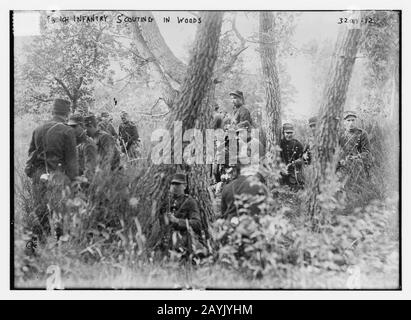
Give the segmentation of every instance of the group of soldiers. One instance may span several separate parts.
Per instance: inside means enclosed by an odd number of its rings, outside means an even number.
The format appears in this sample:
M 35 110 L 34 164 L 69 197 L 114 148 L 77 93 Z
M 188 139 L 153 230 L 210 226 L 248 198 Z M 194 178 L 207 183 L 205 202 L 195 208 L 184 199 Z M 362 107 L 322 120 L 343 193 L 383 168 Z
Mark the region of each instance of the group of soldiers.
M 98 118 L 93 114 L 84 115 L 76 114 L 70 116 L 70 103 L 62 99 L 55 99 L 53 107 L 53 116 L 51 120 L 39 126 L 34 130 L 29 150 L 26 172 L 32 181 L 35 204 L 35 214 L 42 230 L 33 231 L 39 235 L 50 233 L 49 217 L 51 208 L 47 204 L 47 182 L 60 175 L 66 180 L 66 184 L 80 176 L 84 177 L 86 181 L 92 181 L 97 168 L 114 171 L 121 170 L 120 153 L 124 153 L 129 161 L 138 156 L 137 148 L 140 141 L 136 125 L 130 119 L 127 113 L 121 112 L 121 124 L 117 133 L 112 124 L 112 119 L 106 111 Z M 195 243 L 204 245 L 204 228 L 198 203 L 187 191 L 187 176 L 183 171 L 172 176 L 168 198 L 160 207 L 160 223 L 164 236 L 155 247 L 162 250 L 173 247 L 191 249 Z M 238 161 L 236 165 L 222 164 L 212 166 L 211 174 L 215 182 L 220 183 L 221 189 L 221 210 L 220 217 L 227 219 L 240 214 L 246 209 L 252 214 L 259 214 L 269 191 L 266 186 L 265 175 L 261 170 L 261 165 L 247 164 Z M 281 184 L 290 186 L 293 190 L 303 188 L 304 182 L 303 167 L 313 164 L 312 152 L 315 140 L 316 128 L 318 121 L 315 116 L 308 120 L 310 135 L 304 144 L 295 138 L 295 127 L 290 123 L 284 123 L 282 127 L 281 151 L 280 156 L 286 168 L 281 174 Z M 337 169 L 339 171 L 350 166 L 352 162 L 366 163 L 370 156 L 369 141 L 366 132 L 355 125 L 357 115 L 353 112 L 345 112 L 344 117 L 345 131 L 340 135 L 339 143 L 342 153 Z M 216 106 L 214 117 L 214 128 L 244 130 L 249 130 L 256 127 L 249 110 L 245 105 L 243 92 L 237 90 L 229 93 L 233 106 L 232 115 L 222 115 Z M 57 227 L 59 238 L 63 231 Z M 238 202 L 239 197 L 246 201 Z
M 117 171 L 122 169 L 120 162 L 120 152 L 125 153 L 128 159 L 135 158 L 138 154 L 137 149 L 140 141 L 136 125 L 130 119 L 126 112 L 121 113 L 122 122 L 119 127 L 119 133 L 114 129 L 110 115 L 104 111 L 99 118 L 92 113 L 84 115 L 77 113 L 71 114 L 70 102 L 63 99 L 56 99 L 53 104 L 52 113 L 52 119 L 38 126 L 33 132 L 28 152 L 29 156 L 26 163 L 25 172 L 32 180 L 32 188 L 35 208 L 33 218 L 37 221 L 33 230 L 38 238 L 50 233 L 51 227 L 49 220 L 51 210 L 60 211 L 51 204 L 50 194 L 52 190 L 54 195 L 58 194 L 58 189 L 62 190 L 80 176 L 84 186 L 91 183 L 97 170 Z M 56 237 L 61 236 L 61 228 L 57 227 Z M 56 206 L 60 205 L 58 199 L 53 202 Z

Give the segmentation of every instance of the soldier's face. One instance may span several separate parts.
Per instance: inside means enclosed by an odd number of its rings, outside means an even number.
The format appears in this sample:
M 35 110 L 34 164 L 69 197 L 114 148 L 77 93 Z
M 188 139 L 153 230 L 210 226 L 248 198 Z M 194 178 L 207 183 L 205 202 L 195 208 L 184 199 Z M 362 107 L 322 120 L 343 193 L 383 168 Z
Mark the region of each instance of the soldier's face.
M 294 133 L 294 131 L 285 131 L 284 134 L 286 140 L 288 141 L 292 139 L 293 139 Z
M 231 100 L 234 106 L 240 106 L 244 103 L 242 103 L 242 99 L 241 98 L 237 96 L 231 95 Z
M 128 115 L 123 115 L 122 114 L 121 119 L 123 122 L 127 122 L 128 120 Z
M 170 188 L 170 192 L 175 195 L 180 195 L 184 194 L 184 191 L 186 187 L 186 184 L 175 183 L 171 183 Z
M 355 128 L 356 120 L 356 118 L 354 117 L 347 117 L 344 121 L 345 128 L 347 131 L 352 129 Z

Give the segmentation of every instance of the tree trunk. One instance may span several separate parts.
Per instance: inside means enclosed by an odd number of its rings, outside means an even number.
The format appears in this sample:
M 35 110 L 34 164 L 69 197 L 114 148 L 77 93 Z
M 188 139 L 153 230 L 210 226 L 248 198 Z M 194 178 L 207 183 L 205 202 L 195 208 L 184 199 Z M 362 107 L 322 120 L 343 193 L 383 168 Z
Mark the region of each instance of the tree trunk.
M 212 111 L 204 102 L 211 84 L 215 62 L 217 57 L 219 38 L 222 22 L 222 12 L 204 12 L 201 23 L 198 28 L 194 47 L 185 78 L 182 84 L 181 90 L 167 123 L 167 131 L 173 132 L 175 121 L 182 121 L 182 135 L 186 130 L 195 128 L 200 129 L 204 134 L 206 129 L 211 127 Z M 151 228 L 159 218 L 158 211 L 160 203 L 166 199 L 172 175 L 178 170 L 182 169 L 181 165 L 166 164 L 158 165 L 152 164 L 141 182 L 140 190 L 144 190 L 145 196 L 141 198 L 143 202 L 139 220 L 143 222 L 145 228 L 149 233 Z M 190 167 L 188 174 L 190 194 L 198 201 L 201 215 L 204 221 L 212 219 L 213 215 L 210 197 L 208 191 L 206 168 L 206 164 L 195 164 Z M 161 235 L 152 232 L 148 245 L 155 242 Z M 147 211 L 152 213 L 151 218 L 147 216 Z
M 326 174 L 335 172 L 335 167 L 336 163 L 333 160 L 338 143 L 338 139 L 346 95 L 359 45 L 361 30 L 359 27 L 349 29 L 344 26 L 341 30 L 336 44 L 334 56 L 329 72 L 320 109 L 320 120 L 317 129 L 313 160 L 314 178 L 310 182 L 309 188 L 310 192 L 308 202 L 308 212 L 315 225 L 318 220 L 321 210 L 318 199 L 320 192 L 320 187 L 325 181 Z
M 267 119 L 267 125 L 266 132 L 267 136 L 266 145 L 266 151 L 268 155 L 275 156 L 275 145 L 280 146 L 281 132 L 281 102 L 279 80 L 276 64 L 276 50 L 274 32 L 275 21 L 272 12 L 268 12 L 260 12 L 260 34 L 260 55 L 264 80 L 265 81 L 266 103 L 265 108 Z
M 142 23 L 135 29 L 135 39 L 140 54 L 154 64 L 154 70 L 159 76 L 161 80 L 162 95 L 167 105 L 172 108 L 178 95 L 178 86 L 175 84 L 181 85 L 187 70 L 187 66 L 175 56 L 166 43 L 161 33 L 155 20 L 150 23 Z M 234 65 L 239 55 L 247 48 L 245 39 L 240 35 L 235 26 L 235 18 L 232 23 L 236 34 L 240 41 L 240 45 L 235 52 L 231 55 L 226 64 L 219 67 L 215 72 L 215 77 L 216 83 L 212 86 L 215 88 L 216 84 L 221 81 Z M 151 12 L 143 11 L 138 11 L 131 13 L 136 16 L 145 16 L 154 18 Z M 214 95 L 210 93 L 209 101 L 214 101 Z
M 141 23 L 140 26 L 142 35 L 146 43 L 148 48 L 152 54 L 158 61 L 163 68 L 165 73 L 172 79 L 179 84 L 183 82 L 187 67 L 184 63 L 175 56 L 166 43 L 161 33 L 155 20 L 150 23 Z M 149 17 L 154 18 L 151 12 L 141 11 L 136 13 L 137 15 Z
M 135 43 L 140 55 L 144 58 L 151 62 L 154 70 L 160 78 L 162 97 L 166 104 L 171 108 L 172 108 L 176 97 L 178 93 L 177 90 L 174 89 L 164 73 L 162 67 L 159 62 L 150 49 L 147 43 L 142 34 L 141 28 L 138 24 L 134 24 L 133 32 L 134 36 Z M 136 15 L 135 11 L 133 14 Z M 144 25 L 148 23 L 143 23 Z

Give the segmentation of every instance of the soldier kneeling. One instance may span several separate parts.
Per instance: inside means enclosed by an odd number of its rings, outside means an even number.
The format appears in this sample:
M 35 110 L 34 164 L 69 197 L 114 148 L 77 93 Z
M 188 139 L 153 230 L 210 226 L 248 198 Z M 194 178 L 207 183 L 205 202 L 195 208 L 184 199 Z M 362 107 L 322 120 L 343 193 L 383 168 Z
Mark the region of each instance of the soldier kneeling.
M 189 259 L 193 257 L 200 257 L 205 255 L 206 251 L 203 236 L 202 238 L 203 230 L 202 223 L 198 206 L 196 201 L 189 195 L 185 193 L 187 186 L 187 179 L 185 174 L 179 173 L 173 176 L 170 187 L 170 193 L 166 200 L 162 205 L 160 211 L 160 221 L 163 237 L 157 247 L 164 253 L 169 252 L 176 252 L 184 259 Z

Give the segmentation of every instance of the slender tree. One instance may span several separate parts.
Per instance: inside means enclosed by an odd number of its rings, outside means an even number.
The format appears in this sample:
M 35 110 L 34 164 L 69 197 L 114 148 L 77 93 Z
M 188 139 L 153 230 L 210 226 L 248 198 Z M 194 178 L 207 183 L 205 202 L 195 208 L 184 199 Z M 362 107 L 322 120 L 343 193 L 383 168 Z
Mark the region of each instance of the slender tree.
M 333 161 L 338 142 L 338 137 L 347 91 L 352 73 L 361 37 L 361 30 L 359 26 L 351 27 L 342 26 L 337 41 L 332 62 L 329 71 L 320 109 L 320 120 L 316 135 L 317 136 L 314 148 L 314 176 L 309 187 L 310 192 L 308 200 L 308 210 L 311 218 L 316 221 L 321 210 L 319 202 L 320 188 L 324 183 L 327 172 L 335 172 L 335 161 Z

